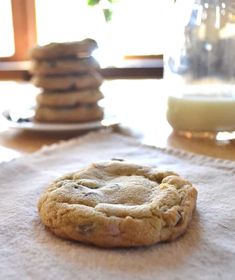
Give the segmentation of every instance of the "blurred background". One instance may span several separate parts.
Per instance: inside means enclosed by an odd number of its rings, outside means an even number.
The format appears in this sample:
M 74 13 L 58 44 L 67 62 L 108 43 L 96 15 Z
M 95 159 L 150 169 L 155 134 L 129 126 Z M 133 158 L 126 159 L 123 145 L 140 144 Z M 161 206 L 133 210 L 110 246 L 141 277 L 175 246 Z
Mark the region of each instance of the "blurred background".
M 95 0 L 62 0 L 58 1 L 54 0 L 0 0 L 0 62 L 15 62 L 10 64 L 0 63 L 0 78 L 27 78 L 27 72 L 23 71 L 27 69 L 27 63 L 22 63 L 28 60 L 28 50 L 36 44 L 43 45 L 53 41 L 59 42 L 80 40 L 87 37 L 94 38 L 99 43 L 99 48 L 98 52 L 94 54 L 99 61 L 103 69 L 109 67 L 110 71 L 103 73 L 111 76 L 126 75 L 139 76 L 144 75 L 158 77 L 162 77 L 162 56 L 167 39 L 167 29 L 173 24 L 171 14 L 173 4 L 174 0 L 103 0 L 99 1 Z M 120 73 L 117 69 L 112 71 L 111 67 L 130 69 Z M 140 71 L 142 67 L 147 71 Z M 134 69 L 131 74 L 130 68 Z

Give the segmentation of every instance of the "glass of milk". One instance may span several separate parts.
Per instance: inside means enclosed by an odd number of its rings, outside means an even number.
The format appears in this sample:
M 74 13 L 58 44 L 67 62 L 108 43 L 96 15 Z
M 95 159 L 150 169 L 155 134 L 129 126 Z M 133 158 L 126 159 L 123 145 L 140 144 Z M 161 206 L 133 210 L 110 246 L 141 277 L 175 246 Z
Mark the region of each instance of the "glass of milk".
M 185 6 L 186 0 L 178 0 L 176 5 L 175 20 L 175 29 L 173 28 L 169 37 L 168 47 L 165 55 L 164 76 L 168 96 L 168 102 L 167 119 L 175 132 L 191 137 L 198 136 L 214 137 L 220 132 L 231 132 L 235 131 L 235 1 L 227 0 L 188 0 L 186 9 Z
M 179 92 L 173 95 L 169 95 L 168 100 L 167 120 L 177 133 L 190 137 L 216 137 L 218 132 L 231 132 L 235 131 L 235 88 L 233 85 L 215 84 L 204 84 L 202 85 L 186 85 L 178 88 Z

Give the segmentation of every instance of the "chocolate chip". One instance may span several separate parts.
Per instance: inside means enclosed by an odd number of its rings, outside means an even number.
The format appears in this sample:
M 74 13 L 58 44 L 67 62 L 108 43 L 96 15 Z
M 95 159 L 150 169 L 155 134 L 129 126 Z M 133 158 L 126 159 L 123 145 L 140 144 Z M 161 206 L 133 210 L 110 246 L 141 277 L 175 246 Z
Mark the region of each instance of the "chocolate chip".
M 72 83 L 69 87 L 70 90 L 74 90 L 78 88 L 77 87 L 76 83 Z
M 92 198 L 90 199 L 94 198 L 98 199 L 99 198 L 99 194 L 98 194 L 94 192 L 87 192 L 89 193 L 85 193 L 84 196 L 85 197 Z
M 90 196 L 95 194 L 93 192 L 89 192 L 84 195 L 85 197 Z
M 57 62 L 52 60 L 53 61 L 49 61 L 49 66 L 53 68 L 54 67 L 57 65 Z
M 117 158 L 113 158 L 110 160 L 123 162 L 125 160 L 123 159 Z
M 74 188 L 75 189 L 84 190 L 84 186 L 81 185 L 73 182 L 72 183 L 71 182 L 69 186 Z

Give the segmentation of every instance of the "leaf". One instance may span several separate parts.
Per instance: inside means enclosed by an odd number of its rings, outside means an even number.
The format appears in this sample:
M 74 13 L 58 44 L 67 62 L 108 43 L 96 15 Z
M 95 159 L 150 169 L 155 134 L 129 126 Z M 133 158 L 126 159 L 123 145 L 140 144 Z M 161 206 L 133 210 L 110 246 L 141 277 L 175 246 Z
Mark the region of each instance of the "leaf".
M 87 0 L 87 4 L 90 6 L 95 6 L 95 5 L 99 4 L 100 0 Z
M 112 18 L 112 14 L 113 14 L 111 9 L 103 9 L 103 11 L 106 22 L 110 22 Z

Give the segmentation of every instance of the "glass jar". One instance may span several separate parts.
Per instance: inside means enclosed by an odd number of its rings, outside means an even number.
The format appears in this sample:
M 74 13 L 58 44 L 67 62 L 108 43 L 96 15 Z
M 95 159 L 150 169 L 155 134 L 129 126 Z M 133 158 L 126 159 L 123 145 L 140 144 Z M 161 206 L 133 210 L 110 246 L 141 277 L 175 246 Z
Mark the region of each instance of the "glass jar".
M 170 35 L 171 41 L 165 57 L 164 77 L 168 90 L 168 103 L 167 120 L 176 132 L 190 137 L 197 136 L 215 137 L 218 132 L 235 131 L 235 88 L 234 84 L 235 78 L 235 0 L 196 0 L 192 1 L 184 0 L 178 0 L 175 6 L 175 27 Z

